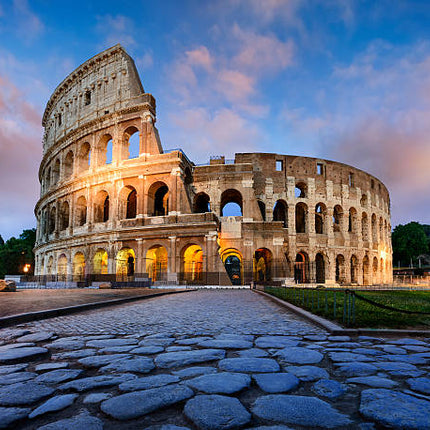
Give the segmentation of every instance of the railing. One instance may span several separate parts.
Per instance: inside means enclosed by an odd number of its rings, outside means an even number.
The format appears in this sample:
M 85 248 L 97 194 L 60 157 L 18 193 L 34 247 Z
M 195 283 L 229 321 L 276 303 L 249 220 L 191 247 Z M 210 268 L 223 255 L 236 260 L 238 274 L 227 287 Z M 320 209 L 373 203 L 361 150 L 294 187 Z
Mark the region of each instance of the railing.
M 264 291 L 313 313 L 338 322 L 348 327 L 423 327 L 428 328 L 430 324 L 430 296 L 429 292 L 396 290 L 382 291 L 362 289 L 358 290 L 344 289 L 344 290 L 325 288 L 270 287 L 266 286 Z

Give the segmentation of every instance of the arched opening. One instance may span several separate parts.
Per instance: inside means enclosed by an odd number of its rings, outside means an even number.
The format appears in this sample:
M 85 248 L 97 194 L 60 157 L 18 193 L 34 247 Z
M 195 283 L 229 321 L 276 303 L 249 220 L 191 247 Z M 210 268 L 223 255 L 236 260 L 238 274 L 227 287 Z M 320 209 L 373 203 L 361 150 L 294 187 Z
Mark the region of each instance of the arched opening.
M 116 260 L 116 274 L 119 276 L 125 277 L 129 276 L 133 276 L 135 272 L 135 254 L 134 250 L 130 248 L 124 247 L 117 253 Z
M 62 231 L 66 230 L 69 226 L 70 212 L 69 205 L 67 201 L 66 201 L 61 204 L 60 222 L 60 230 Z
M 380 217 L 379 222 L 379 240 L 380 242 L 384 242 L 384 232 L 383 219 L 384 218 Z
M 258 204 L 262 218 L 263 221 L 266 221 L 266 206 L 264 202 L 260 200 L 257 200 Z
M 49 275 L 53 275 L 53 272 L 54 260 L 52 256 L 50 256 L 48 260 L 46 271 L 46 274 Z
M 324 228 L 325 224 L 326 208 L 324 204 L 320 203 L 318 203 L 315 208 L 315 233 L 318 234 L 322 234 L 326 233 Z
M 97 223 L 102 222 L 106 222 L 109 218 L 109 197 L 106 191 L 103 190 L 98 192 L 95 198 L 94 207 L 94 222 Z
M 49 219 L 49 223 L 48 232 L 50 234 L 54 233 L 54 232 L 56 228 L 56 208 L 54 207 L 52 207 L 50 211 Z
M 373 266 L 372 264 L 373 273 L 372 282 L 373 284 L 378 283 L 378 261 L 377 257 L 374 257 L 373 260 Z
M 71 177 L 73 173 L 73 167 L 74 159 L 73 152 L 71 151 L 69 151 L 66 156 L 64 160 L 64 178 L 67 179 Z
M 271 280 L 272 253 L 269 249 L 265 248 L 260 248 L 255 251 L 254 256 L 253 262 L 254 274 L 254 281 L 261 283 L 267 282 Z
M 333 231 L 336 232 L 341 232 L 342 226 L 343 210 L 341 206 L 337 205 L 336 205 L 333 210 Z
M 355 208 L 351 207 L 349 210 L 348 227 L 348 232 L 355 234 L 357 233 L 358 229 L 357 212 Z
M 152 247 L 147 251 L 146 256 L 146 272 L 148 273 L 148 277 L 152 279 L 152 282 L 160 281 L 165 279 L 167 274 L 167 268 L 168 256 L 166 248 L 159 245 L 157 245 Z
M 304 252 L 299 252 L 296 256 L 296 258 L 294 266 L 294 278 L 296 283 L 305 283 L 309 282 L 309 260 L 308 255 Z
M 368 256 L 366 255 L 363 259 L 363 285 L 370 285 L 370 278 L 369 280 L 370 274 L 370 269 L 369 265 L 370 265 Z
M 303 203 L 299 203 L 296 205 L 295 212 L 295 217 L 296 233 L 305 233 L 306 231 L 306 224 L 307 206 Z
M 242 196 L 240 192 L 234 189 L 228 189 L 223 192 L 221 196 L 221 216 L 243 216 L 243 203 Z
M 377 219 L 375 214 L 372 214 L 371 220 L 372 236 L 372 241 L 373 243 L 377 243 L 378 240 L 377 235 Z
M 57 270 L 58 280 L 61 281 L 66 281 L 67 279 L 67 274 L 68 272 L 67 267 L 68 263 L 67 258 L 65 254 L 61 254 L 57 262 Z
M 76 204 L 75 213 L 76 218 L 75 221 L 75 225 L 78 226 L 82 226 L 86 224 L 87 220 L 87 204 L 86 199 L 84 196 L 80 196 L 77 200 Z
M 101 137 L 101 138 L 98 144 L 99 151 L 98 160 L 98 165 L 102 166 L 107 164 L 111 164 L 112 163 L 113 155 L 113 142 L 112 137 L 110 134 L 106 134 Z
M 124 158 L 132 159 L 139 157 L 140 149 L 140 135 L 139 130 L 133 126 L 126 129 L 124 133 L 124 147 L 128 149 L 126 153 Z
M 380 274 L 380 279 L 379 277 L 380 283 L 384 283 L 384 261 L 382 257 L 380 260 L 379 268 Z
M 363 194 L 360 200 L 360 205 L 363 207 L 367 207 L 367 205 L 368 199 L 366 194 Z
M 183 280 L 187 283 L 201 283 L 203 275 L 203 252 L 201 247 L 197 245 L 193 244 L 191 245 L 187 245 L 182 251 L 182 270 Z
M 282 200 L 278 200 L 275 204 L 273 211 L 273 221 L 282 221 L 284 229 L 288 227 L 288 207 L 285 201 Z
M 350 273 L 351 283 L 353 284 L 357 284 L 358 282 L 358 260 L 356 256 L 354 255 L 351 256 L 350 267 Z
M 319 283 L 325 283 L 325 266 L 324 257 L 321 253 L 317 253 L 315 259 L 316 278 L 316 282 Z
M 298 182 L 295 187 L 295 197 L 298 198 L 305 198 L 307 195 L 307 187 L 305 183 L 303 182 Z
M 126 210 L 126 218 L 129 219 L 136 218 L 137 206 L 137 193 L 135 189 L 133 188 L 130 192 L 127 197 Z
M 346 282 L 345 273 L 345 260 L 343 255 L 339 254 L 336 258 L 336 277 L 335 279 L 338 284 L 343 284 Z
M 45 185 L 47 191 L 50 188 L 51 184 L 51 169 L 50 166 L 47 170 L 45 178 Z
M 368 241 L 369 239 L 369 231 L 368 218 L 366 213 L 364 212 L 363 211 L 362 217 L 362 221 L 361 225 L 362 229 L 362 240 L 364 241 Z
M 53 183 L 55 184 L 59 182 L 60 178 L 60 163 L 59 159 L 56 159 L 56 160 L 53 167 L 52 173 Z
M 84 255 L 80 252 L 77 252 L 74 257 L 73 260 L 73 275 L 74 281 L 79 281 L 83 279 L 85 274 L 85 259 Z
M 242 256 L 238 250 L 234 249 L 226 249 L 221 255 L 222 260 L 228 276 L 233 286 L 234 285 L 242 285 L 243 273 L 242 260 Z
M 104 275 L 108 274 L 108 253 L 103 249 L 98 249 L 95 254 L 93 260 L 93 273 L 99 275 Z
M 90 166 L 91 150 L 90 143 L 86 142 L 81 145 L 80 150 L 78 155 L 79 157 L 78 163 L 79 165 L 79 171 L 83 172 L 84 171 L 88 170 Z
M 194 213 L 203 213 L 210 212 L 210 200 L 209 196 L 205 193 L 201 192 L 195 196 L 194 203 Z
M 169 190 L 166 184 L 162 182 L 155 182 L 150 188 L 148 192 L 148 210 L 150 216 L 163 216 L 168 215 L 169 199 Z

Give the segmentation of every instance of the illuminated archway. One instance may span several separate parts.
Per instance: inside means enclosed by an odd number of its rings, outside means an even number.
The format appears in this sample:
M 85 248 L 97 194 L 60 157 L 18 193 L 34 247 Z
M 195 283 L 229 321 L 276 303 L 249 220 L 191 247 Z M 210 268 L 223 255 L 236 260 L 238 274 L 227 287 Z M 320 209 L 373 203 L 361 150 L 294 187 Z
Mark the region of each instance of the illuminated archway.
M 107 252 L 103 249 L 98 249 L 93 259 L 93 273 L 95 274 L 99 274 L 103 275 L 108 274 L 108 256 Z
M 309 282 L 309 259 L 308 255 L 304 252 L 299 252 L 296 256 L 296 258 L 294 268 L 294 274 L 295 282 L 298 283 L 305 283 Z
M 162 280 L 165 278 L 167 271 L 167 265 L 168 257 L 166 248 L 159 245 L 157 245 L 152 247 L 147 251 L 146 256 L 146 271 L 153 282 Z
M 77 252 L 74 257 L 73 260 L 73 276 L 75 280 L 84 278 L 85 273 L 85 259 L 84 255 L 80 252 Z
M 226 270 L 232 284 L 233 285 L 242 285 L 243 273 L 242 256 L 238 250 L 234 249 L 227 249 L 221 253 L 221 258 Z
M 203 267 L 203 252 L 201 247 L 197 245 L 193 244 L 194 245 L 188 245 L 183 251 L 182 266 L 183 280 L 189 283 L 197 283 L 202 281 Z
M 52 256 L 50 256 L 48 260 L 46 272 L 47 275 L 51 275 L 53 274 L 53 270 L 54 260 Z
M 59 258 L 58 257 L 57 268 L 57 272 L 59 280 L 64 281 L 66 281 L 67 275 L 67 263 L 68 265 L 67 256 L 66 258 L 65 254 L 61 254 Z
M 116 274 L 122 276 L 133 276 L 135 268 L 135 253 L 133 249 L 129 248 L 123 248 L 117 253 L 116 260 Z
M 265 282 L 271 280 L 271 271 L 272 255 L 271 251 L 266 248 L 260 248 L 255 251 L 253 261 L 253 277 L 255 282 Z

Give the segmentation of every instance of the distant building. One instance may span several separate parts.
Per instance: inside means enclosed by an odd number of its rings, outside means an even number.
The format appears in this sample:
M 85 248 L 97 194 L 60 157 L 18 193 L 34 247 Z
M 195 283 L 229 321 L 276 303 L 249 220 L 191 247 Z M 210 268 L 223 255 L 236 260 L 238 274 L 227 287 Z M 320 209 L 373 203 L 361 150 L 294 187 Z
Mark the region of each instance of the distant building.
M 40 167 L 41 196 L 35 208 L 38 223 L 36 248 L 36 274 L 74 282 L 84 279 L 90 282 L 112 277 L 129 280 L 151 278 L 153 282 L 220 284 L 247 284 L 251 282 L 291 282 L 375 284 L 392 282 L 392 260 L 389 192 L 378 179 L 351 166 L 321 159 L 264 153 L 238 153 L 233 161 L 214 156 L 207 165 L 194 165 L 181 150 L 163 151 L 156 126 L 156 106 L 154 97 L 144 91 L 133 61 L 119 44 L 88 60 L 69 75 L 52 94 L 43 116 L 43 157 Z

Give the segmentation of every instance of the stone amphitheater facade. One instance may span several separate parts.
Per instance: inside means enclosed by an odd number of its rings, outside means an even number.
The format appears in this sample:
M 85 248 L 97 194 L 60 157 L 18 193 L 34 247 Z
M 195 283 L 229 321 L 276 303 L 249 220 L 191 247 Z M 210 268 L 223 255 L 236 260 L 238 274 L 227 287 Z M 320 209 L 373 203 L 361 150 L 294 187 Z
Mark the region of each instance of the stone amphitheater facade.
M 248 284 L 252 281 L 278 283 L 312 283 L 370 285 L 392 283 L 392 260 L 389 192 L 376 177 L 348 165 L 322 159 L 266 153 L 238 153 L 233 160 L 213 156 L 206 165 L 194 165 L 181 150 L 163 151 L 156 126 L 156 104 L 153 95 L 145 93 L 132 59 L 119 44 L 84 62 L 54 90 L 44 113 L 43 157 L 39 172 L 41 195 L 35 209 L 38 224 L 35 251 L 36 261 L 35 274 L 72 282 L 100 282 L 107 279 L 138 280 L 150 279 L 157 283 Z

